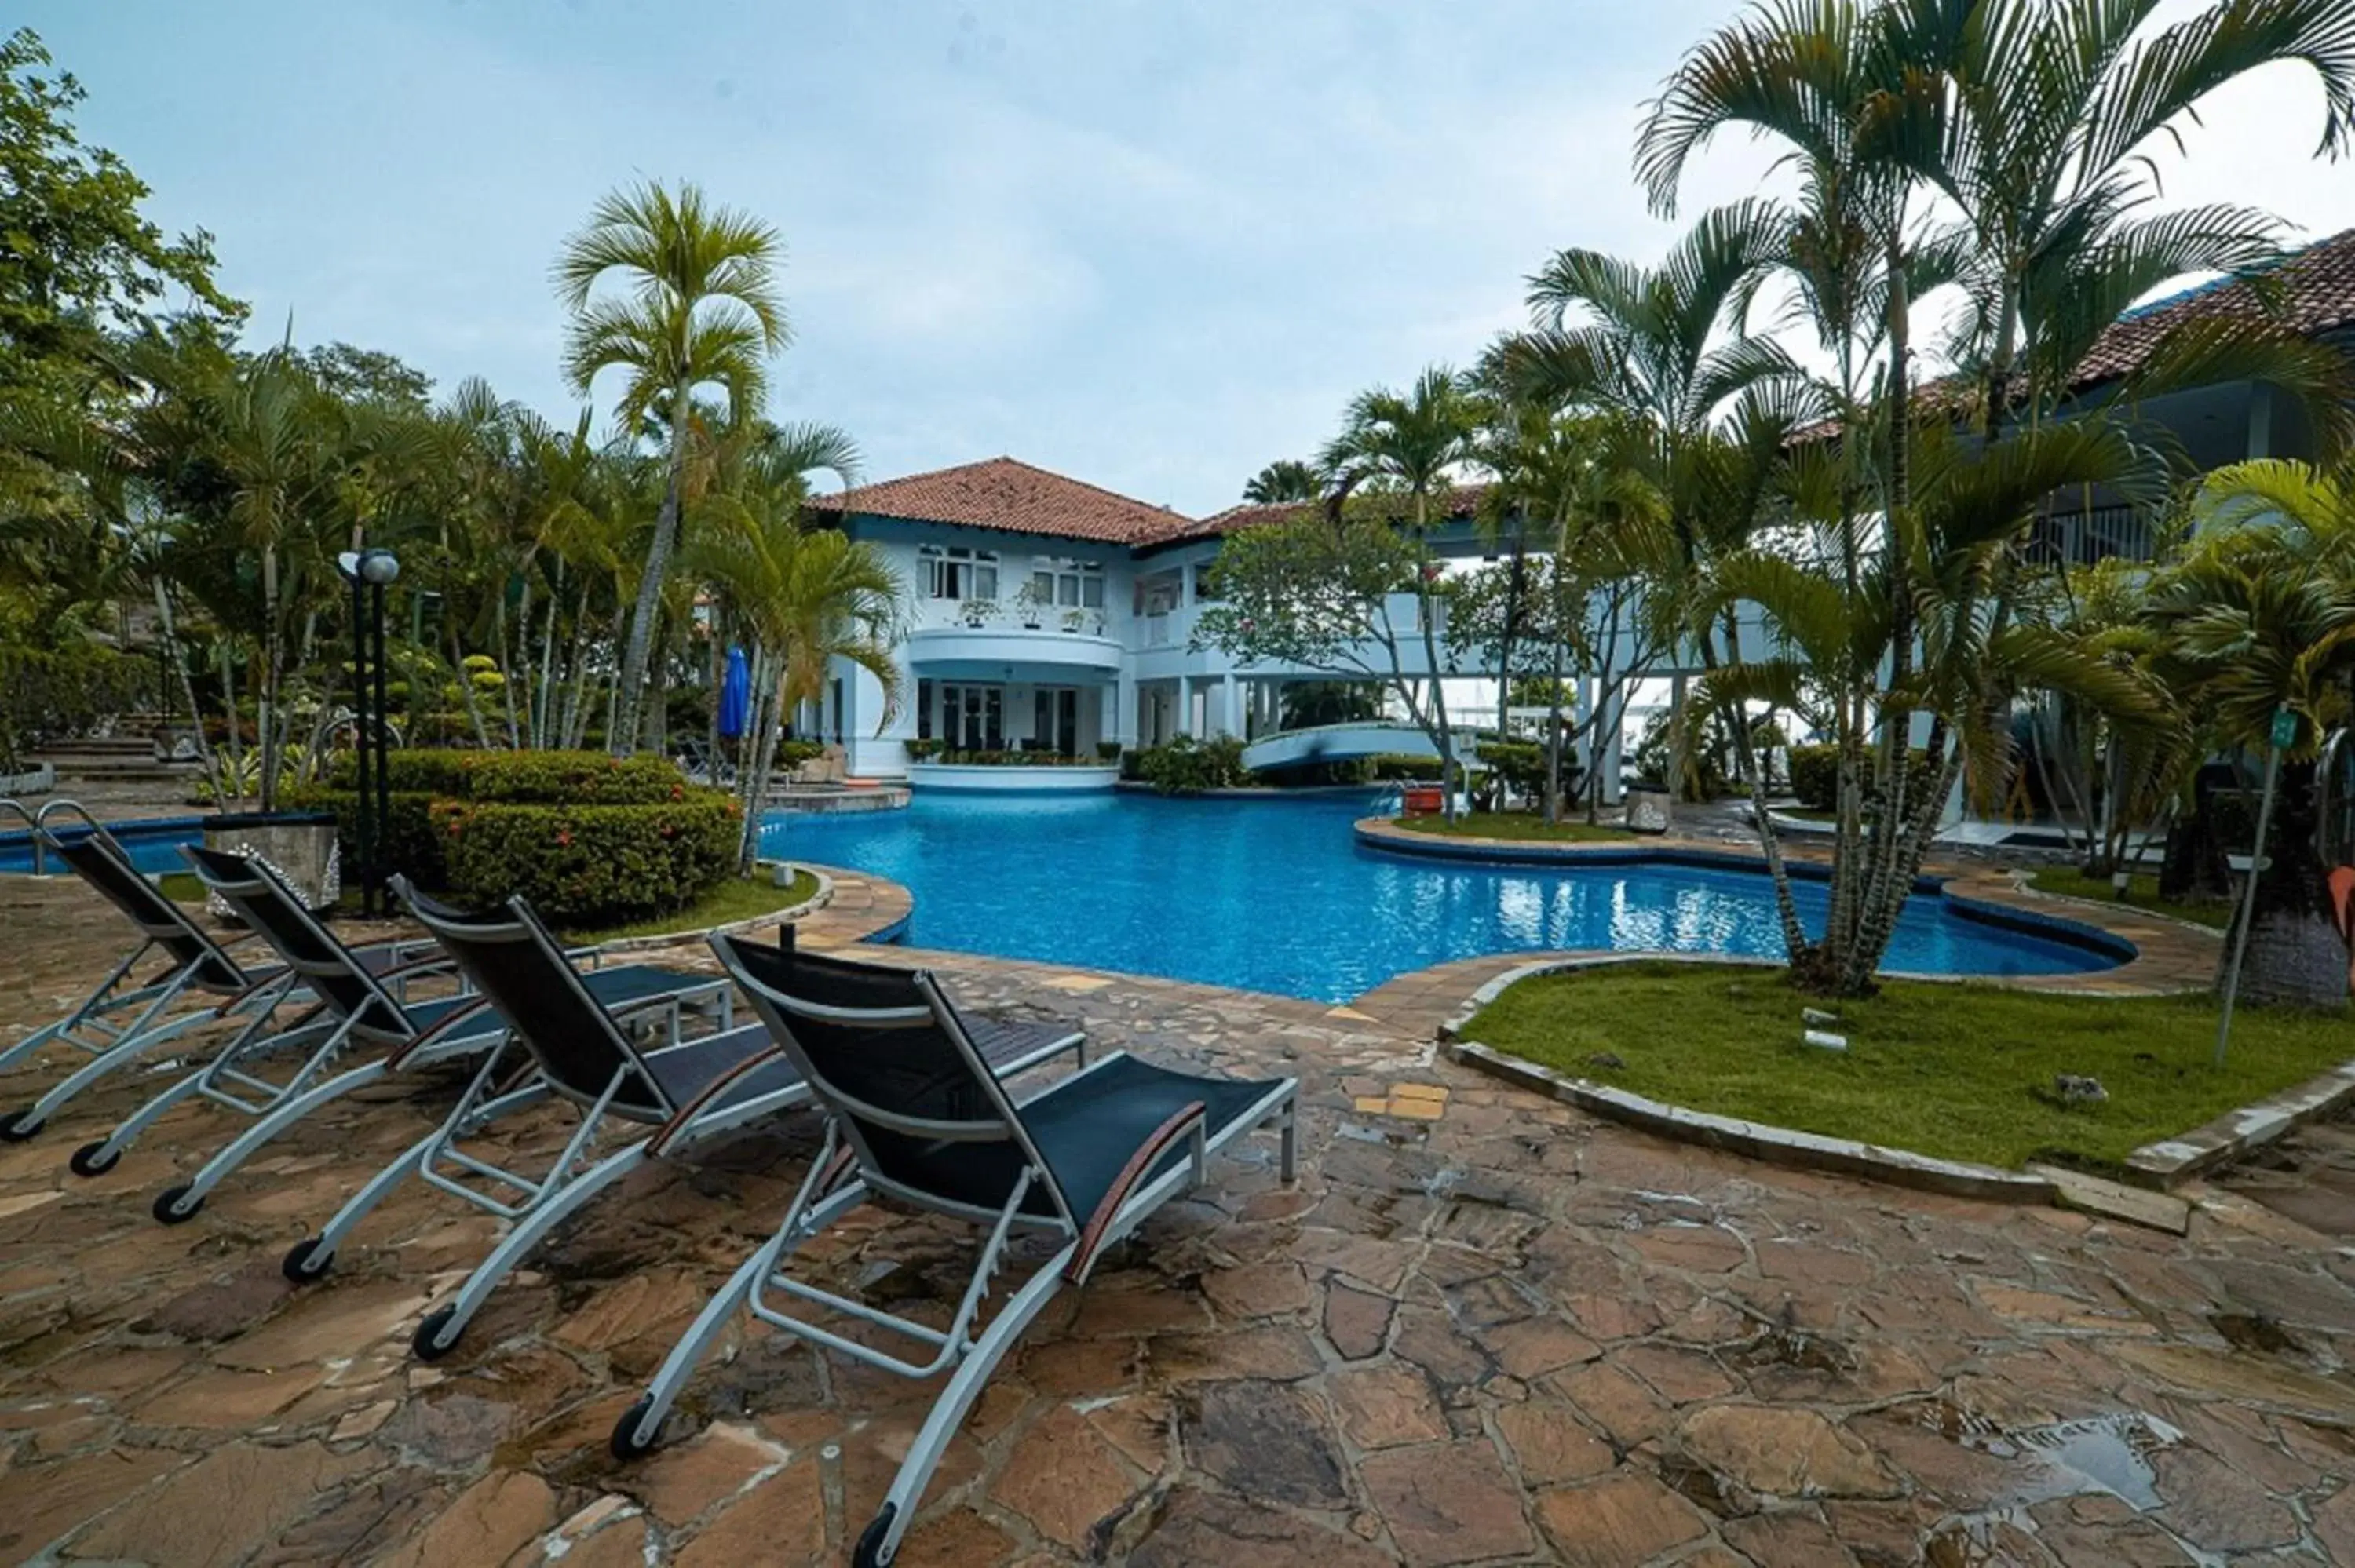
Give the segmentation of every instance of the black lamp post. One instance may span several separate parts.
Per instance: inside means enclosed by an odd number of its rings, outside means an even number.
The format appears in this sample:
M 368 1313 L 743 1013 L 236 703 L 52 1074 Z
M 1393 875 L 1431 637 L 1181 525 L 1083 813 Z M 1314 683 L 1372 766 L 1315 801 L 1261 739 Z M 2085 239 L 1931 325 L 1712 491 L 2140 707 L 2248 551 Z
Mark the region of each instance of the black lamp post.
M 338 567 L 351 585 L 353 619 L 355 744 L 358 808 L 356 836 L 358 863 L 355 868 L 364 915 L 378 913 L 378 840 L 389 819 L 389 792 L 385 605 L 385 588 L 399 577 L 400 564 L 390 550 L 369 548 L 339 555 Z M 370 628 L 373 631 L 373 694 L 368 678 Z

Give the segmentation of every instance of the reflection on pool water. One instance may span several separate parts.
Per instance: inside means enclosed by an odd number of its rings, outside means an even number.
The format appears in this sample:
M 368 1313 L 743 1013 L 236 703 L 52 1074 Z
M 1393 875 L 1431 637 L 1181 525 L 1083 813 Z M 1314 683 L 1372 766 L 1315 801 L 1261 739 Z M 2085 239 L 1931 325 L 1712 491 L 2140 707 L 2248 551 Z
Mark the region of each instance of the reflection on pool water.
M 1347 1001 L 1398 974 L 1451 959 L 1514 949 L 1614 948 L 1780 957 L 1783 949 L 1770 883 L 1752 873 L 1661 863 L 1570 868 L 1488 866 L 1407 859 L 1359 846 L 1349 825 L 1372 809 L 1367 794 L 1244 801 L 1108 795 L 1063 798 L 919 795 L 907 810 L 834 815 L 773 814 L 762 829 L 763 853 L 874 873 L 906 885 L 915 896 L 910 938 L 914 944 L 1220 984 L 1331 1001 Z M 1904 972 L 2026 975 L 2108 968 L 2118 960 L 2109 952 L 1970 919 L 1934 895 L 1910 899 L 1885 966 Z M 1823 887 L 1800 884 L 1802 916 L 1819 925 L 1826 908 Z

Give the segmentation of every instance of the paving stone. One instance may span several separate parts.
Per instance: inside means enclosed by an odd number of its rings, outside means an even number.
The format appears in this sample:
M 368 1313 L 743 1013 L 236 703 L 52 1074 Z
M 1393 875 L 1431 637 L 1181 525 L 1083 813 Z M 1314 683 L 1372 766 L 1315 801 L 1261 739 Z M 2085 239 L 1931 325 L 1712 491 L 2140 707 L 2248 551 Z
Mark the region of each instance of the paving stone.
M 1307 1334 L 1295 1328 L 1265 1325 L 1216 1335 L 1160 1335 L 1148 1343 L 1147 1359 L 1153 1374 L 1170 1383 L 1245 1377 L 1284 1379 L 1311 1376 L 1323 1365 Z
M 392 1465 L 362 1478 L 325 1505 L 285 1530 L 252 1560 L 249 1568 L 313 1568 L 321 1563 L 376 1563 L 383 1554 L 395 1550 L 430 1526 L 461 1489 L 459 1484 L 418 1467 Z
M 1225 1498 L 1188 1487 L 1176 1490 L 1151 1532 L 1135 1546 L 1128 1560 L 1131 1568 L 1195 1568 L 1214 1563 L 1261 1568 L 1376 1568 L 1394 1562 L 1391 1555 L 1348 1533 L 1325 1528 L 1282 1509 Z
M 270 1543 L 296 1519 L 314 1506 L 315 1499 L 376 1461 L 362 1455 L 338 1455 L 314 1442 L 282 1448 L 240 1442 L 213 1451 L 120 1508 L 72 1543 L 69 1554 L 77 1558 L 118 1559 L 175 1564 L 175 1568 L 228 1568 Z
M 1310 1305 L 1310 1291 L 1299 1264 L 1286 1260 L 1212 1271 L 1200 1278 L 1203 1291 L 1222 1317 L 1239 1319 L 1281 1316 L 1305 1311 Z
M 1395 1450 L 1369 1457 L 1359 1467 L 1370 1499 L 1387 1525 L 1403 1563 L 1424 1568 L 1529 1552 L 1537 1543 L 1523 1517 L 1523 1495 L 1486 1440 L 1474 1440 L 1438 1446 Z
M 1180 1414 L 1180 1436 L 1188 1464 L 1245 1498 L 1327 1510 L 1342 1508 L 1348 1500 L 1340 1458 L 1316 1406 L 1292 1386 L 1261 1382 L 1211 1383 L 1199 1391 L 1194 1408 Z
M 428 1464 L 447 1468 L 464 1467 L 488 1457 L 522 1422 L 521 1413 L 508 1404 L 465 1393 L 445 1393 L 437 1388 L 433 1397 L 410 1399 L 378 1430 L 375 1444 L 401 1450 Z
M 295 1291 L 277 1266 L 266 1258 L 257 1258 L 230 1273 L 177 1295 L 133 1325 L 137 1331 L 192 1341 L 226 1339 L 250 1330 Z
M 1024 1517 L 1043 1535 L 1075 1552 L 1084 1547 L 1098 1523 L 1117 1512 L 1136 1489 L 1104 1440 L 1079 1414 L 1066 1407 L 1052 1411 L 1039 1420 L 1012 1450 L 991 1492 L 995 1501 Z
M 649 1554 L 649 1528 L 644 1516 L 632 1516 L 613 1521 L 571 1543 L 559 1561 L 564 1568 L 645 1568 L 648 1563 L 662 1560 Z M 900 1562 L 915 1561 L 903 1553 Z
M 7 1505 L 0 1510 L 0 1555 L 19 1562 L 29 1560 L 43 1547 L 108 1510 L 188 1459 L 185 1455 L 171 1451 L 118 1449 L 67 1459 L 40 1468 L 38 1489 L 9 1483 L 9 1472 L 0 1472 L 0 1489 L 7 1493 Z
M 1624 1468 L 1610 1476 L 1580 1487 L 1543 1491 L 1536 1499 L 1537 1517 L 1560 1562 L 1571 1568 L 1619 1568 L 1644 1562 L 1707 1534 L 1707 1522 L 1695 1509 L 1647 1473 Z
M 132 1413 L 140 1425 L 238 1430 L 261 1425 L 317 1386 L 327 1374 L 324 1367 L 304 1364 L 278 1372 L 204 1372 L 151 1395 L 132 1406 Z
M 1625 1372 L 1607 1361 L 1565 1371 L 1549 1380 L 1623 1451 L 1657 1436 L 1671 1425 L 1671 1413 L 1659 1396 Z
M 762 1475 L 783 1467 L 789 1456 L 785 1450 L 745 1427 L 716 1422 L 690 1443 L 663 1450 L 618 1478 L 663 1522 L 673 1527 L 693 1522 L 718 1503 L 737 1494 Z
M 556 1522 L 556 1498 L 542 1478 L 527 1472 L 494 1471 L 469 1488 L 429 1526 L 381 1561 L 385 1568 L 442 1568 L 442 1564 L 506 1563 Z
M 1503 1372 L 1527 1382 L 1564 1367 L 1593 1360 L 1602 1353 L 1598 1344 L 1563 1321 L 1548 1318 L 1535 1317 L 1497 1326 L 1476 1335 Z
M 751 1562 L 781 1568 L 813 1568 L 826 1561 L 826 1514 L 817 1461 L 810 1457 L 791 1463 L 784 1470 L 733 1502 L 675 1552 L 673 1568 L 740 1568 Z M 866 1528 L 866 1519 L 847 1522 L 854 1531 Z
M 1901 1490 L 1895 1477 L 1860 1439 L 1814 1411 L 1758 1406 L 1721 1405 L 1695 1410 L 1678 1426 L 1677 1442 L 1692 1458 L 1753 1491 L 1780 1497 L 1821 1496 L 1888 1499 Z
M 1436 1440 L 1449 1436 L 1449 1426 L 1423 1373 L 1410 1366 L 1394 1363 L 1332 1373 L 1326 1383 L 1337 1411 L 1344 1434 L 1358 1448 L 1370 1450 Z
M 1323 1323 L 1326 1337 L 1343 1358 L 1361 1361 L 1379 1353 L 1387 1336 L 1395 1304 L 1388 1298 L 1336 1281 L 1326 1287 Z
M 266 1322 L 213 1351 L 215 1363 L 242 1370 L 272 1371 L 298 1363 L 355 1358 L 416 1322 L 432 1301 L 432 1288 L 414 1280 L 336 1284 L 332 1282 L 296 1293 Z
M 1498 1430 L 1510 1450 L 1523 1481 L 1534 1488 L 1599 1476 L 1617 1463 L 1612 1447 L 1580 1423 L 1564 1401 L 1542 1397 L 1504 1408 L 1495 1417 Z
M 1854 1560 L 1821 1517 L 1811 1510 L 1787 1510 L 1729 1520 L 1721 1527 L 1726 1542 L 1757 1568 L 1828 1568 Z
M 2301 1534 L 2296 1518 L 2287 1508 L 2269 1497 L 2258 1483 L 2213 1457 L 2185 1446 L 2161 1451 L 2152 1460 L 2158 1491 L 2165 1502 L 2158 1517 L 2185 1540 L 2211 1550 L 2242 1552 L 2292 1543 Z

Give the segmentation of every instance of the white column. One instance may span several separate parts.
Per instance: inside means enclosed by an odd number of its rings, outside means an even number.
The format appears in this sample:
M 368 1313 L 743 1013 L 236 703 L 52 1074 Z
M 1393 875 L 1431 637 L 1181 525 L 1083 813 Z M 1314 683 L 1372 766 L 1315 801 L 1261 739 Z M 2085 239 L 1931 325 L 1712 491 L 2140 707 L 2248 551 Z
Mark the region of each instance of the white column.
M 1194 702 L 1195 683 L 1192 677 L 1180 674 L 1177 682 L 1177 709 L 1174 718 L 1174 729 L 1176 733 L 1199 736 L 1199 730 L 1194 718 Z
M 1230 673 L 1222 678 L 1220 684 L 1220 709 L 1214 729 L 1228 736 L 1240 737 L 1244 732 L 1241 714 L 1241 683 L 1236 675 Z
M 1114 714 L 1104 731 L 1106 738 L 1121 740 L 1124 745 L 1135 746 L 1140 741 L 1137 729 L 1138 707 L 1137 684 L 1132 673 L 1123 670 L 1112 690 Z

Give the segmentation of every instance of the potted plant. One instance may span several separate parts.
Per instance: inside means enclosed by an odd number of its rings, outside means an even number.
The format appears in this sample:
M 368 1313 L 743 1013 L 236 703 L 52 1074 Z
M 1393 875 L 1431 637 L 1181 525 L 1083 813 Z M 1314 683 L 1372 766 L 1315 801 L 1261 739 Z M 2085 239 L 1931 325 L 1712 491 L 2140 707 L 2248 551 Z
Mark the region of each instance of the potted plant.
M 1078 609 L 1073 609 L 1066 611 L 1061 619 L 1061 629 L 1067 634 L 1077 634 L 1082 630 L 1086 622 L 1085 613 Z
M 911 762 L 921 763 L 930 760 L 943 750 L 943 743 L 938 737 L 925 737 L 908 740 L 903 744 L 909 758 Z
M 1036 578 L 1024 583 L 1015 593 L 1014 603 L 1025 630 L 1037 630 L 1041 627 L 1044 611 L 1052 606 L 1051 590 L 1042 591 Z
M 1098 637 L 1107 636 L 1108 628 L 1108 617 L 1105 610 L 1100 609 L 1089 612 L 1088 628 L 1090 634 Z
M 996 620 L 999 609 L 995 600 L 987 599 L 969 599 L 962 602 L 960 609 L 961 617 L 966 628 L 974 630 L 983 629 Z
M 1097 743 L 1096 753 L 1101 761 L 1108 765 L 1120 763 L 1124 747 L 1119 740 L 1103 740 Z

